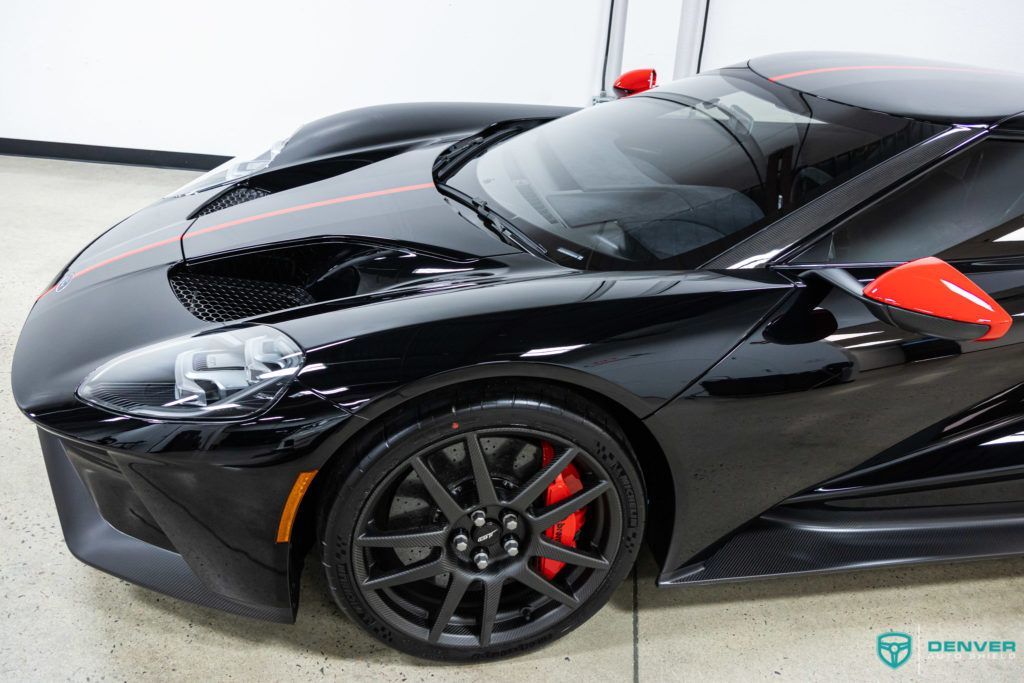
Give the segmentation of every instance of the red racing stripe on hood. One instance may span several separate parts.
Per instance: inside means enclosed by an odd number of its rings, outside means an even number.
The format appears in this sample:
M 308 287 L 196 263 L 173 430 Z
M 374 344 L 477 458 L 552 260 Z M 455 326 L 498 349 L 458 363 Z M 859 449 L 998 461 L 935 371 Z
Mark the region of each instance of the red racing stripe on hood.
M 434 188 L 433 182 L 382 189 L 298 205 L 217 224 L 192 232 L 186 231 L 176 236 L 141 246 L 90 265 L 73 273 L 73 278 L 143 252 L 182 240 L 256 221 L 277 216 L 289 214 L 320 207 L 418 190 Z M 58 285 L 54 285 L 44 291 L 37 297 L 37 301 L 55 290 Z
M 330 205 L 418 190 L 433 188 L 434 183 L 423 183 L 414 185 L 403 186 L 339 197 L 290 207 L 238 219 L 218 224 L 184 234 L 183 238 L 188 239 L 212 232 L 259 220 Z
M 1005 74 L 1006 72 L 988 69 L 965 67 L 950 67 L 934 65 L 847 65 L 817 68 L 799 71 L 768 77 L 770 81 L 775 82 L 803 76 L 825 73 L 848 71 L 881 70 L 939 71 L 944 72 L 955 72 L 985 74 Z

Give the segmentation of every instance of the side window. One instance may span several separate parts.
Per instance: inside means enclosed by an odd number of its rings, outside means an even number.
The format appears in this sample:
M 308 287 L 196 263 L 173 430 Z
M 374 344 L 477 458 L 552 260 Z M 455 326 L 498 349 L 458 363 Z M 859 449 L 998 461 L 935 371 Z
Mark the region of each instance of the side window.
M 791 261 L 795 263 L 841 263 L 846 264 L 904 262 L 926 256 L 935 256 L 952 261 L 966 259 L 1024 255 L 1024 142 L 989 140 L 976 145 L 911 182 L 877 203 L 848 219 Z

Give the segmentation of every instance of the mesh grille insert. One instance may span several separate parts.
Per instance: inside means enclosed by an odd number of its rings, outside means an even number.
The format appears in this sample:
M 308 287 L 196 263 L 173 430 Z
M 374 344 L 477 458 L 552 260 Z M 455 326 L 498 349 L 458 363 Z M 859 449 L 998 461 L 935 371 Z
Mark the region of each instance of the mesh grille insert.
M 171 272 L 170 283 L 175 294 L 184 307 L 196 317 L 208 322 L 227 322 L 313 303 L 315 299 L 304 289 L 297 286 L 257 280 L 180 272 Z
M 216 198 L 206 205 L 195 214 L 196 217 L 202 216 L 237 205 L 268 195 L 270 192 L 262 189 L 244 186 L 238 186 Z

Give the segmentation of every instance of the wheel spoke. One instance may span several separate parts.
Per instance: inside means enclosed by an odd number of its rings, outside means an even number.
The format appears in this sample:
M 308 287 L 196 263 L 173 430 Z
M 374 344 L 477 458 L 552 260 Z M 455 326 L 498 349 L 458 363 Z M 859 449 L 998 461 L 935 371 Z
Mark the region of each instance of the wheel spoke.
M 514 576 L 517 581 L 543 595 L 564 605 L 574 608 L 578 606 L 579 602 L 575 596 L 569 593 L 537 574 L 526 565 Z
M 448 521 L 453 523 L 462 516 L 463 510 L 453 498 L 445 487 L 430 470 L 421 458 L 414 458 L 411 464 L 416 473 L 431 497 Z
M 429 642 L 434 643 L 438 642 L 443 632 L 461 601 L 467 589 L 474 579 L 461 571 L 457 571 L 452 574 L 444 601 L 436 617 L 428 638 Z
M 531 555 L 559 561 L 576 566 L 597 569 L 607 569 L 610 565 L 609 561 L 601 555 L 557 543 L 541 535 L 538 539 L 538 547 Z
M 455 647 L 475 648 L 481 655 L 511 642 L 530 642 L 566 628 L 566 622 L 608 580 L 614 563 L 628 560 L 622 553 L 624 522 L 619 490 L 604 461 L 612 456 L 598 458 L 567 440 L 521 424 L 476 428 L 454 424 L 455 430 L 443 430 L 436 440 L 420 444 L 390 471 L 364 484 L 370 492 L 354 522 L 357 531 L 349 536 L 351 553 L 332 553 L 344 560 L 364 607 L 387 628 L 415 639 L 426 652 Z
M 549 528 L 591 502 L 606 492 L 610 486 L 609 482 L 601 480 L 588 488 L 578 492 L 558 503 L 544 508 L 537 514 L 529 515 L 531 523 L 538 529 L 543 530 Z
M 495 505 L 499 502 L 494 487 L 483 453 L 478 436 L 474 434 L 469 434 L 466 440 L 467 448 L 472 465 L 480 506 Z
M 526 508 L 544 493 L 547 488 L 556 478 L 576 457 L 577 452 L 576 448 L 569 448 L 564 453 L 553 459 L 551 463 L 532 477 L 517 493 L 513 499 L 508 502 L 509 506 L 521 510 Z
M 432 578 L 451 569 L 450 565 L 441 557 L 396 569 L 377 577 L 365 579 L 362 585 L 365 589 L 376 590 L 405 584 L 420 580 Z
M 503 579 L 499 578 L 484 583 L 484 593 L 480 627 L 480 644 L 483 648 L 489 645 L 496 620 L 502 592 L 503 584 Z
M 396 532 L 372 533 L 364 533 L 355 538 L 355 545 L 367 547 L 394 548 L 429 547 L 440 547 L 444 545 L 447 539 L 449 528 L 448 526 Z

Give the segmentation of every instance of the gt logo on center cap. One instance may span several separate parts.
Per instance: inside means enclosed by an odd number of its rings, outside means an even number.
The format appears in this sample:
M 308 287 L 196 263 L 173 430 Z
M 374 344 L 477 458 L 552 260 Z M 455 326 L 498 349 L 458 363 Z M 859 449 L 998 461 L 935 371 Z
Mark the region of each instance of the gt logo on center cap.
M 485 527 L 480 534 L 476 536 L 476 543 L 481 544 L 485 543 L 497 534 L 498 534 L 499 530 L 496 526 L 488 525 L 490 528 Z

